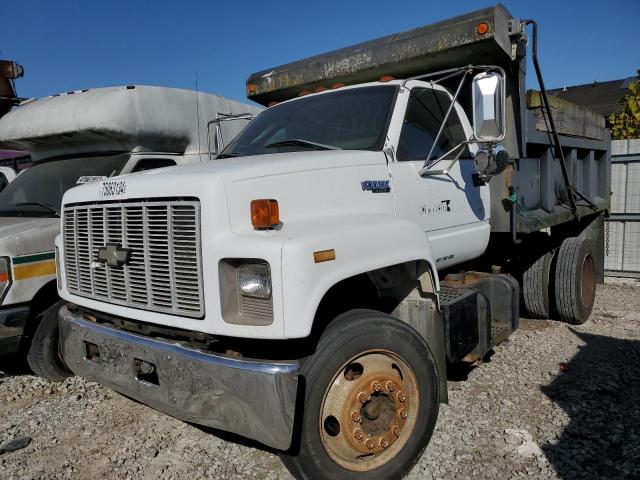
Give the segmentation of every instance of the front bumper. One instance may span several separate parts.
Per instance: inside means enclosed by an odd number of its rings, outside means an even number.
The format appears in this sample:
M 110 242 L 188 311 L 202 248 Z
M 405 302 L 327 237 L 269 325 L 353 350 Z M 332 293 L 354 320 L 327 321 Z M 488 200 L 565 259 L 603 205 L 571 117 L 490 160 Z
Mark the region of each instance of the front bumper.
M 0 354 L 12 353 L 18 350 L 22 340 L 25 326 L 29 317 L 30 311 L 29 306 L 23 306 L 19 307 L 0 308 Z
M 86 320 L 81 312 L 72 312 L 65 306 L 59 310 L 60 346 L 64 361 L 75 374 L 98 382 L 150 406 L 182 420 L 227 431 L 250 438 L 277 449 L 287 450 L 291 443 L 294 419 L 299 367 L 298 362 L 262 362 L 239 359 L 210 353 L 163 340 L 141 336 Z M 140 374 L 140 362 L 147 366 L 154 365 L 155 378 Z

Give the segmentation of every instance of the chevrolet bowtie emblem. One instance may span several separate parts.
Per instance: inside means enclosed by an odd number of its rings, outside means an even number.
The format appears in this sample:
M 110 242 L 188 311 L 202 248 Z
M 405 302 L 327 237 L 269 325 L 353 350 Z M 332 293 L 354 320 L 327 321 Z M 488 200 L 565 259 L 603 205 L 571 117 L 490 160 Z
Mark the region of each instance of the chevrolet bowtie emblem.
M 108 244 L 98 249 L 98 261 L 106 264 L 112 268 L 118 268 L 128 263 L 131 251 L 130 249 L 122 248 L 117 244 Z

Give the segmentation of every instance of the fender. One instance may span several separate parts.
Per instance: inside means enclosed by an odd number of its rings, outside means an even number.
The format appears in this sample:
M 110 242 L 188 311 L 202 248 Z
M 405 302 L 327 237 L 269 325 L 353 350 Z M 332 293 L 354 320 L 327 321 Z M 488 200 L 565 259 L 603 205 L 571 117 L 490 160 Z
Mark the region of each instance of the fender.
M 310 334 L 316 311 L 323 296 L 335 284 L 350 277 L 377 269 L 410 261 L 421 260 L 427 262 L 432 271 L 436 290 L 439 290 L 436 267 L 430 244 L 424 232 L 415 223 L 387 214 L 365 214 L 323 218 L 287 225 L 287 240 L 282 247 L 282 285 L 284 313 L 284 333 L 286 338 L 302 338 Z M 313 252 L 335 250 L 335 259 L 316 263 Z

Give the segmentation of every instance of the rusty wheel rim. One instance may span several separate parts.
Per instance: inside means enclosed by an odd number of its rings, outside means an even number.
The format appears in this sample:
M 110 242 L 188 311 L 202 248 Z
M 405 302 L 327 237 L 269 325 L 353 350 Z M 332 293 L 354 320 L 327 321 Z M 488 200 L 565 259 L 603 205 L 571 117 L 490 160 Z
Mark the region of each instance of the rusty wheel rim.
M 419 401 L 417 382 L 413 371 L 401 357 L 387 350 L 370 350 L 355 356 L 342 366 L 326 389 L 320 413 L 319 426 L 323 445 L 330 458 L 345 469 L 362 472 L 375 469 L 392 459 L 403 447 L 411 436 L 418 415 Z
M 594 263 L 591 255 L 586 255 L 582 263 L 581 280 L 581 299 L 583 306 L 588 307 L 594 302 L 595 294 L 595 272 Z

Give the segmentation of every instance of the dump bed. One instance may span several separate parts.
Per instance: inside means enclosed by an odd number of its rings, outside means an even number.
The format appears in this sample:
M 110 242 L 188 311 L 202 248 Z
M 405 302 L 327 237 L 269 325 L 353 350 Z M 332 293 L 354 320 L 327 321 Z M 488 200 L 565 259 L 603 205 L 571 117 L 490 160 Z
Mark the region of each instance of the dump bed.
M 221 96 L 180 89 L 149 86 L 130 85 L 126 86 L 90 89 L 42 98 L 16 108 L 0 120 L 0 147 L 30 151 L 34 160 L 58 156 L 85 153 L 144 151 L 167 152 L 182 154 L 203 154 L 208 152 L 209 122 L 222 114 L 258 113 L 262 108 L 229 100 Z M 245 127 L 245 122 L 237 128 Z

